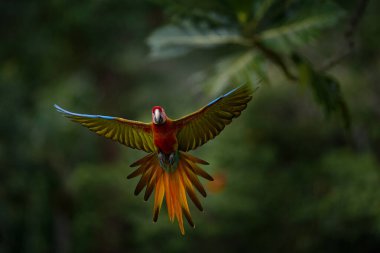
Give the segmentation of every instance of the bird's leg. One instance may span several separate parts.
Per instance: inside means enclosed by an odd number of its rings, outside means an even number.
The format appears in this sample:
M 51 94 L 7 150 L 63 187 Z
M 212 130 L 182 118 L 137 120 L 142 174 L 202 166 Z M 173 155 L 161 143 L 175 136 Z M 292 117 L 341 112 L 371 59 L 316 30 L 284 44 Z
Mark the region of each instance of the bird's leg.
M 176 153 L 174 152 L 170 154 L 168 159 L 171 166 L 172 165 L 173 165 L 175 161 L 175 157 Z
M 164 154 L 160 151 L 158 152 L 158 156 L 159 162 L 161 167 L 164 168 L 165 164 L 165 154 Z
M 170 153 L 168 159 L 169 165 L 170 163 L 169 168 L 170 166 L 169 171 L 175 171 L 178 165 L 180 159 L 179 156 L 179 152 L 177 151 L 174 152 Z
M 179 160 L 179 152 L 177 151 L 173 152 L 169 154 L 166 154 L 161 151 L 158 151 L 157 155 L 161 168 L 162 168 L 168 172 L 173 172 L 177 168 Z

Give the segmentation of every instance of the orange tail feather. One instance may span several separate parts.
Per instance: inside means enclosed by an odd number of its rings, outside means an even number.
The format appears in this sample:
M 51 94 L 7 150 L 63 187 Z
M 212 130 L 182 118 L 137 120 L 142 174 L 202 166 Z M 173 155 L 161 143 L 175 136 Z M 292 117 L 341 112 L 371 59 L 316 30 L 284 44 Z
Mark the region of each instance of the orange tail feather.
M 210 180 L 214 180 L 211 176 L 197 165 L 197 163 L 202 164 L 208 164 L 208 163 L 200 159 L 180 151 L 180 158 L 178 166 L 174 172 L 168 172 L 161 168 L 156 154 L 150 154 L 132 164 L 132 167 L 139 166 L 136 170 L 131 173 L 127 178 L 132 178 L 141 175 L 140 181 L 138 183 L 135 190 L 135 195 L 139 194 L 146 186 L 144 200 L 148 200 L 153 190 L 155 191 L 154 200 L 153 221 L 156 222 L 162 205 L 163 199 L 165 197 L 169 218 L 173 222 L 175 218 L 177 219 L 181 233 L 181 235 L 185 233 L 183 222 L 183 214 L 190 225 L 190 226 L 194 227 L 189 208 L 186 193 L 190 198 L 194 204 L 199 210 L 203 210 L 202 206 L 197 196 L 194 191 L 194 186 L 205 198 L 207 195 L 203 187 L 198 178 L 200 176 Z

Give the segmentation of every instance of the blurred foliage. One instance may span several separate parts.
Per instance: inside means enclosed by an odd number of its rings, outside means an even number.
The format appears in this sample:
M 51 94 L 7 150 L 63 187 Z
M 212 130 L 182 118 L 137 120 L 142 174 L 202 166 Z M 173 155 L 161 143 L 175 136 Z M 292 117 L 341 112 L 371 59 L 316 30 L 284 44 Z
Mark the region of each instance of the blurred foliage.
M 263 1 L 230 0 L 216 1 L 182 0 L 178 1 L 158 0 L 152 2 L 119 0 L 97 1 L 32 1 L 21 0 L 0 2 L 0 150 L 0 252 L 8 253 L 81 252 L 280 252 L 380 252 L 380 123 L 379 52 L 380 32 L 378 11 L 380 6 L 378 1 L 371 1 L 354 37 L 356 45 L 352 55 L 330 69 L 322 71 L 325 61 L 346 45 L 343 34 L 347 20 L 358 4 L 356 0 L 316 1 L 309 0 Z M 186 236 L 181 236 L 176 225 L 169 222 L 165 207 L 156 224 L 151 223 L 152 204 L 132 195 L 136 180 L 125 179 L 132 170 L 127 166 L 143 154 L 102 138 L 62 118 L 53 108 L 54 102 L 76 112 L 119 116 L 149 122 L 151 106 L 163 105 L 170 117 L 176 118 L 197 109 L 218 95 L 242 82 L 257 84 L 257 80 L 267 83 L 258 90 L 246 111 L 217 138 L 194 153 L 211 163 L 206 170 L 218 178 L 217 185 L 208 185 L 209 195 L 203 202 L 205 213 L 192 209 L 196 229 L 186 228 Z M 351 131 L 343 131 L 337 118 L 341 117 L 347 123 L 350 107 Z M 313 96 L 332 120 L 326 121 L 322 111 L 311 100 Z M 166 57 L 156 60 L 147 59 L 149 52 Z
M 346 103 L 343 98 L 341 92 L 339 84 L 335 79 L 327 75 L 323 75 L 316 72 L 307 61 L 296 54 L 293 54 L 292 58 L 297 67 L 299 71 L 299 80 L 301 84 L 306 85 L 312 87 L 315 97 L 316 101 L 321 104 L 325 112 L 328 116 L 334 112 L 339 113 L 342 118 L 347 129 L 350 127 L 350 121 L 348 109 Z
M 282 71 L 285 76 L 293 82 L 304 82 L 305 73 L 298 73 L 292 69 L 297 69 L 298 65 L 291 61 L 292 56 L 302 47 L 319 37 L 323 30 L 336 24 L 343 17 L 345 13 L 341 7 L 332 1 L 294 0 L 290 1 L 274 0 L 242 1 L 208 1 L 204 5 L 197 0 L 187 1 L 163 1 L 163 4 L 172 18 L 172 23 L 159 28 L 147 39 L 151 49 L 151 57 L 160 58 L 179 56 L 195 49 L 234 46 L 230 51 L 223 54 L 214 65 L 213 69 L 207 73 L 198 73 L 198 81 L 204 82 L 212 88 L 213 94 L 219 94 L 228 84 L 248 82 L 255 86 L 260 79 L 269 84 L 268 63 L 275 65 Z M 303 83 L 317 94 L 316 99 L 324 108 L 327 114 L 337 111 L 341 113 L 345 126 L 349 127 L 350 121 L 349 114 L 337 81 L 327 80 L 322 72 L 314 71 L 312 75 L 308 75 L 309 81 Z M 314 67 L 308 65 L 309 70 Z

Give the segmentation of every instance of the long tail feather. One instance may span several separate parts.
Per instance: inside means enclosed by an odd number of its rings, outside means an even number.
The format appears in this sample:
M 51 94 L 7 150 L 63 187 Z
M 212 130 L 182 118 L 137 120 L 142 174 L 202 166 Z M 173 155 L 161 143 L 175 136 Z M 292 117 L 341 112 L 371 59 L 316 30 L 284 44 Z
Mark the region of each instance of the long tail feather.
M 169 218 L 173 222 L 176 218 L 182 235 L 185 233 L 183 222 L 183 215 L 186 219 L 191 227 L 195 227 L 194 223 L 191 216 L 187 200 L 187 194 L 199 211 L 203 211 L 203 208 L 193 188 L 198 190 L 201 195 L 205 197 L 207 196 L 205 189 L 199 180 L 197 176 L 200 176 L 211 181 L 214 179 L 196 164 L 208 164 L 207 162 L 183 152 L 179 153 L 180 158 L 177 169 L 172 172 L 168 172 L 161 168 L 156 154 L 150 154 L 132 164 L 131 167 L 139 167 L 127 177 L 131 178 L 142 175 L 135 189 L 135 195 L 139 194 L 145 187 L 144 200 L 148 200 L 154 190 L 154 198 L 153 221 L 156 222 L 162 205 L 163 199 L 165 197 Z

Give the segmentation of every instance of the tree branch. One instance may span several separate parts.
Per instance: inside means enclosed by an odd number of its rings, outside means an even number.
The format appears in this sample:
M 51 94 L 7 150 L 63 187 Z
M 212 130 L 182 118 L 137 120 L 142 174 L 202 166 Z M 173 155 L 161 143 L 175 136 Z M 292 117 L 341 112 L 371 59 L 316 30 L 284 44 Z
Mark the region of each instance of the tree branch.
M 346 57 L 351 54 L 355 46 L 354 38 L 354 34 L 356 33 L 358 25 L 363 17 L 369 2 L 369 0 L 358 0 L 356 6 L 355 10 L 352 13 L 348 21 L 348 25 L 344 35 L 347 47 L 347 48 L 328 61 L 321 67 L 320 71 L 326 71 L 333 67 L 339 63 Z
M 264 44 L 258 41 L 254 40 L 253 42 L 256 47 L 271 61 L 281 69 L 287 78 L 294 81 L 297 80 L 297 77 L 291 73 L 287 67 L 287 66 L 282 57 L 278 53 L 264 45 Z

